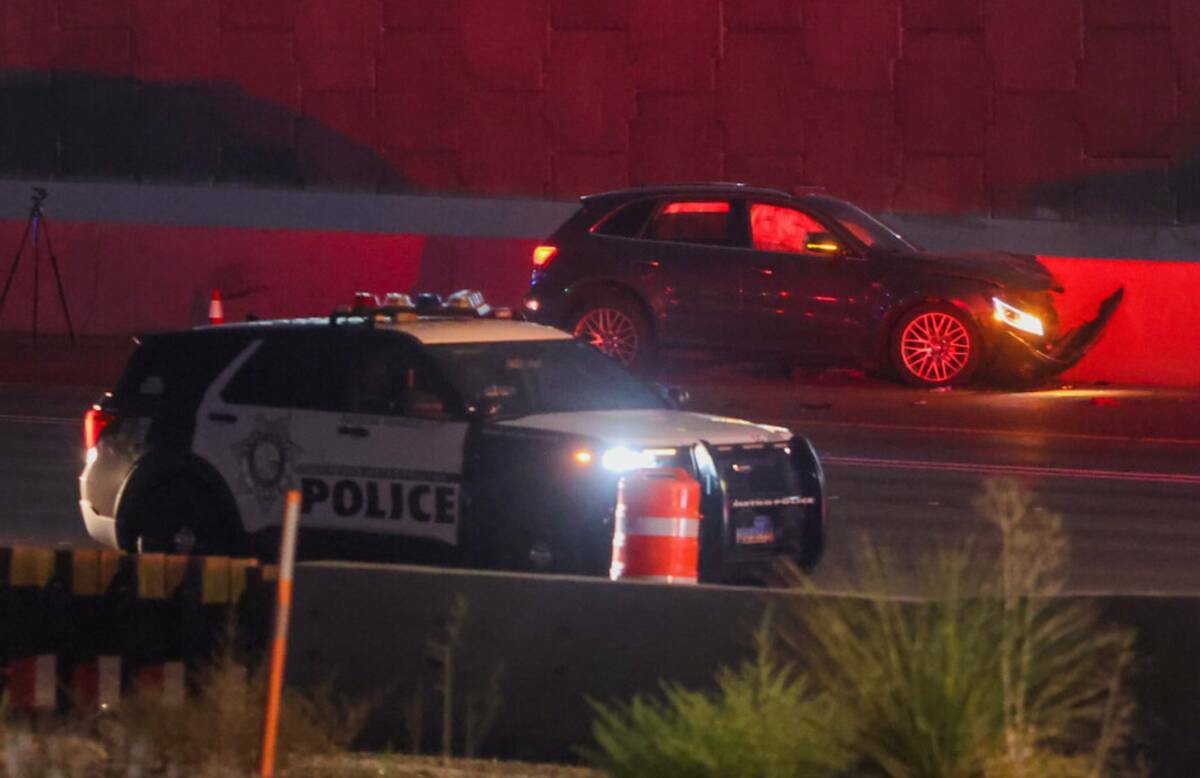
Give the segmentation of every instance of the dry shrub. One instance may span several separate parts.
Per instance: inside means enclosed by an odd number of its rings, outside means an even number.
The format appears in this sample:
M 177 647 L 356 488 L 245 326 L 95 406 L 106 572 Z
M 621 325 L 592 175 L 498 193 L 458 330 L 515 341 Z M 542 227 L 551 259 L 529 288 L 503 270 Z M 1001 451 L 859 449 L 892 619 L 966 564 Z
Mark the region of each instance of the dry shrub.
M 230 645 L 222 648 L 200 677 L 198 692 L 181 708 L 164 707 L 157 699 L 139 695 L 123 706 L 108 727 L 106 738 L 120 751 L 130 754 L 140 751 L 148 769 L 180 768 L 186 775 L 215 776 L 248 774 L 256 768 L 261 745 L 268 672 L 264 665 L 252 673 L 236 657 Z M 373 704 L 367 702 L 349 703 L 335 697 L 327 686 L 307 695 L 289 689 L 284 691 L 279 728 L 279 751 L 283 765 L 291 759 L 343 752 L 359 732 Z

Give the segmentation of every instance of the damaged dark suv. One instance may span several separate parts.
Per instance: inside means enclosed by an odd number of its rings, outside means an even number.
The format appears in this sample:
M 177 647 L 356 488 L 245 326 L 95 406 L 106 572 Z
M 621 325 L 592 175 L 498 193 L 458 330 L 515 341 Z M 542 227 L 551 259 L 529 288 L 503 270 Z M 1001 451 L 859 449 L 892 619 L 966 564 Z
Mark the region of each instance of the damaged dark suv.
M 534 251 L 532 284 L 523 304 L 530 319 L 565 328 L 631 367 L 648 367 L 662 349 L 684 348 L 778 355 L 797 364 L 861 367 L 889 372 L 910 385 L 929 387 L 964 384 L 981 373 L 996 378 L 1042 379 L 1073 366 L 1097 339 L 1124 295 L 1120 288 L 1101 302 L 1095 319 L 1062 334 L 1053 298 L 1063 287 L 1035 257 L 1003 252 L 937 254 L 925 251 L 855 205 L 823 194 L 794 194 L 732 183 L 631 189 L 585 196 L 578 211 Z

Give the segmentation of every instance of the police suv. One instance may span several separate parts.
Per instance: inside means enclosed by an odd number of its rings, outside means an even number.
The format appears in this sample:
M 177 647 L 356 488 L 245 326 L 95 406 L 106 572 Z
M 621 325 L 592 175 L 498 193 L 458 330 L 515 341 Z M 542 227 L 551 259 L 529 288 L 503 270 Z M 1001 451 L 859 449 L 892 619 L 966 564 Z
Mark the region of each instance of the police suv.
M 702 483 L 701 579 L 735 580 L 784 553 L 809 569 L 820 559 L 824 541 L 823 475 L 812 445 L 783 428 L 679 410 L 670 395 L 639 380 L 599 351 L 560 330 L 497 315 L 476 292 L 459 292 L 443 301 L 432 295 L 396 295 L 323 318 L 251 322 L 142 336 L 116 388 L 85 414 L 86 467 L 81 475 L 81 510 L 89 535 L 103 543 L 133 552 L 271 554 L 281 524 L 285 491 L 301 491 L 301 552 L 305 557 L 376 558 L 423 563 L 603 574 L 609 567 L 618 479 L 635 468 L 678 466 Z

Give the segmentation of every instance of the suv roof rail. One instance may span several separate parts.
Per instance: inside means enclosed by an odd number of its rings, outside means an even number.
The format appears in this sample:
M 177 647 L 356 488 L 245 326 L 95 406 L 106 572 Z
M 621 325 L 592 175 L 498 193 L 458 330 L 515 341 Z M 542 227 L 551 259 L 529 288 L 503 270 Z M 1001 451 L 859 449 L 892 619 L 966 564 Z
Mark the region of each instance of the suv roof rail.
M 605 191 L 582 195 L 579 200 L 584 201 L 617 197 L 628 197 L 643 194 L 647 195 L 695 192 L 718 192 L 732 189 L 784 197 L 825 191 L 825 187 L 818 185 L 799 185 L 791 191 L 776 187 L 763 186 L 742 182 L 708 181 L 710 182 L 682 182 L 666 184 L 645 185 Z

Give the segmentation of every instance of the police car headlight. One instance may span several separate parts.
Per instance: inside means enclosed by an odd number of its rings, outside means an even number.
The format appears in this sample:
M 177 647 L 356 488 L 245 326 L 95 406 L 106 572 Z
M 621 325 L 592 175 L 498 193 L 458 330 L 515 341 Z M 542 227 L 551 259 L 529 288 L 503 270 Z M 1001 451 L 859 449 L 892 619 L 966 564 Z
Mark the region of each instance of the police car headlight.
M 637 450 L 626 447 L 615 447 L 605 451 L 601 458 L 601 463 L 604 468 L 610 471 L 620 473 L 638 469 L 652 468 L 665 465 L 676 456 L 677 450 L 673 448 Z
M 601 463 L 604 468 L 613 472 L 625 472 L 638 469 L 655 467 L 656 461 L 655 457 L 643 451 L 638 451 L 624 447 L 617 447 L 606 450 L 601 459 Z
M 1037 316 L 1021 310 L 995 297 L 993 299 L 996 319 L 1016 329 L 1041 337 L 1044 333 L 1043 324 Z

